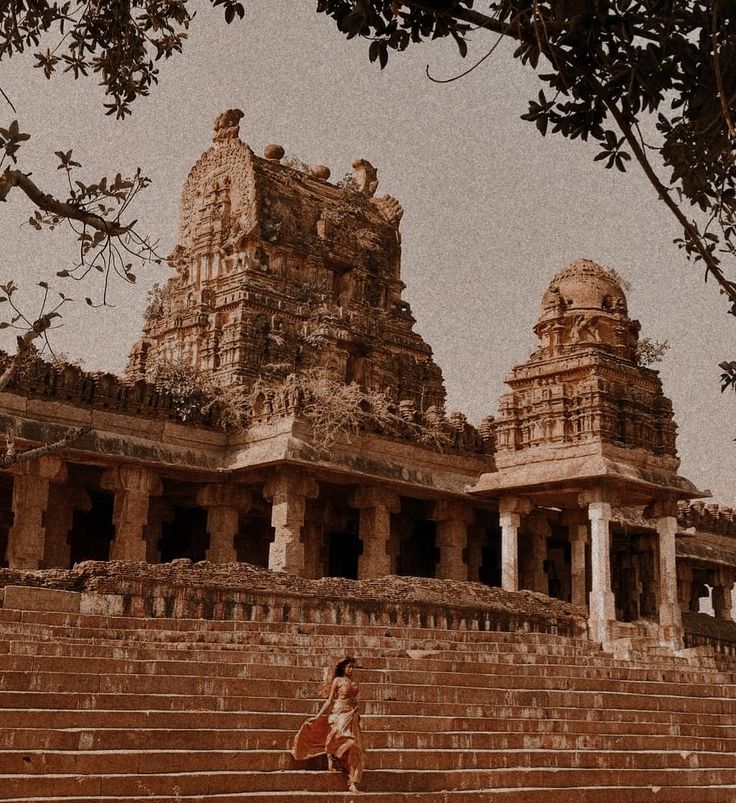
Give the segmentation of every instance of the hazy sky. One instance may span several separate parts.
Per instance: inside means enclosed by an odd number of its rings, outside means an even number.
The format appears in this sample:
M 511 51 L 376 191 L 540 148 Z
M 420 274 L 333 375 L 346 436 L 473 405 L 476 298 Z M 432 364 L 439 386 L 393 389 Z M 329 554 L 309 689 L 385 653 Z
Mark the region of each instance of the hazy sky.
M 355 157 L 367 158 L 379 169 L 379 194 L 390 193 L 403 203 L 403 278 L 419 331 L 432 346 L 448 390 L 448 410 L 461 409 L 474 421 L 496 412 L 505 374 L 533 350 L 541 295 L 555 272 L 572 259 L 588 257 L 616 269 L 630 280 L 629 313 L 642 322 L 642 334 L 671 344 L 661 368 L 666 393 L 674 401 L 683 474 L 726 504 L 736 504 L 735 397 L 720 394 L 718 361 L 736 358 L 736 327 L 714 285 L 703 285 L 701 271 L 690 266 L 671 241 L 679 232 L 639 173 L 620 175 L 592 163 L 593 147 L 540 134 L 519 118 L 540 87 L 534 73 L 512 61 L 508 46 L 464 79 L 443 86 L 425 77 L 426 64 L 436 77 L 449 77 L 467 67 L 451 42 L 427 43 L 391 58 L 384 72 L 368 62 L 366 42 L 345 40 L 327 18 L 314 12 L 314 0 L 248 0 L 246 20 L 226 26 L 220 12 L 201 6 L 182 55 L 161 66 L 160 82 L 149 97 L 135 101 L 133 116 L 122 123 L 104 115 L 101 92 L 92 79 L 75 82 L 63 77 L 48 81 L 23 58 L 0 64 L 0 84 L 17 106 L 20 125 L 33 136 L 23 147 L 21 164 L 45 189 L 64 191 L 54 151 L 73 149 L 85 179 L 142 168 L 154 181 L 132 212 L 140 227 L 159 238 L 164 255 L 175 245 L 179 195 L 186 175 L 210 141 L 213 118 L 226 108 L 242 108 L 241 137 L 260 155 L 267 143 L 283 144 L 288 155 L 330 166 L 334 181 L 346 173 Z M 117 282 L 112 291 L 113 309 L 91 310 L 82 301 L 69 310 L 55 343 L 92 370 L 122 370 L 129 347 L 138 338 L 147 288 L 168 276 L 168 268 L 149 268 L 132 288 Z M 40 233 L 20 224 L 34 211 L 17 192 L 0 209 L 0 279 L 15 278 L 31 303 L 34 283 L 67 266 L 73 243 L 66 232 Z M 96 286 L 55 279 L 57 288 L 79 299 L 95 294 Z M 493 40 L 478 31 L 472 52 L 480 56 Z M 3 126 L 16 115 L 3 104 Z

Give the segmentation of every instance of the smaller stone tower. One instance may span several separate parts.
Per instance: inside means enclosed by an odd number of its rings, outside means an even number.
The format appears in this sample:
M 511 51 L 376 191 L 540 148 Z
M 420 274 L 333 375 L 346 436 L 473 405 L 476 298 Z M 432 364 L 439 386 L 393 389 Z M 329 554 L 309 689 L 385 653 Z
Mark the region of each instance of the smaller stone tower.
M 539 346 L 525 363 L 516 366 L 506 380 L 512 391 L 501 397 L 499 417 L 496 424 L 497 449 L 500 454 L 527 450 L 537 447 L 564 447 L 594 442 L 608 443 L 661 456 L 672 472 L 677 469 L 675 442 L 676 431 L 671 402 L 664 396 L 658 372 L 638 365 L 637 348 L 640 324 L 628 316 L 625 294 L 616 276 L 591 260 L 583 259 L 571 263 L 555 275 L 543 297 L 541 313 L 534 330 L 540 341 Z

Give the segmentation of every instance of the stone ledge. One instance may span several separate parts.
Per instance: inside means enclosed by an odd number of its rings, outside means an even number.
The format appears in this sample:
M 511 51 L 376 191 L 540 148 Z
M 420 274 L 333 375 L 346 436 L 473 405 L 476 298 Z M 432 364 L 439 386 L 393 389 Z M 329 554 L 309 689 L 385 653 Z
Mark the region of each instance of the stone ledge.
M 4 588 L 3 608 L 36 611 L 50 611 L 76 613 L 80 612 L 80 600 L 82 595 L 77 592 L 45 587 L 9 585 Z
M 68 570 L 0 570 L 0 587 L 34 586 L 38 591 L 59 590 L 78 592 L 76 612 L 126 616 L 298 622 L 393 626 L 405 624 L 442 629 L 521 631 L 583 637 L 586 628 L 584 612 L 556 599 L 528 591 L 512 593 L 478 583 L 395 576 L 359 581 L 336 578 L 309 580 L 245 564 L 193 564 L 185 559 L 166 564 L 88 561 Z

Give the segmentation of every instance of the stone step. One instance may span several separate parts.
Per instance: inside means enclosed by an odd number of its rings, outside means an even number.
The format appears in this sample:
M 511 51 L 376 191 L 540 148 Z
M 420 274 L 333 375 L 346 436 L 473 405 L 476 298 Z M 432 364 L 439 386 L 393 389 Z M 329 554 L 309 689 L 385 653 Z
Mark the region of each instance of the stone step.
M 720 752 L 642 750 L 622 749 L 568 750 L 551 747 L 547 749 L 474 749 L 470 751 L 451 749 L 370 749 L 370 766 L 372 770 L 439 771 L 525 769 L 618 769 L 622 770 L 695 769 L 730 769 L 736 779 L 733 754 Z M 165 750 L 161 749 L 123 750 L 3 750 L 0 754 L 0 775 L 20 775 L 74 774 L 81 775 L 135 773 L 139 775 L 156 775 L 164 767 L 168 773 L 216 772 L 226 768 L 231 771 L 270 773 L 293 770 L 299 767 L 287 751 L 287 743 L 274 750 L 196 749 Z M 325 760 L 316 759 L 306 764 L 311 770 L 326 767 Z
M 129 656 L 119 647 L 115 649 L 116 654 L 101 656 L 95 647 L 88 647 L 84 656 L 72 651 L 61 652 L 64 644 L 47 644 L 53 654 L 31 649 L 21 652 L 13 651 L 0 656 L 0 670 L 41 672 L 50 671 L 62 665 L 69 671 L 126 674 L 187 674 L 211 677 L 277 677 L 320 682 L 325 669 L 323 655 L 313 655 L 309 665 L 291 664 L 285 655 L 283 664 L 272 663 L 275 656 L 263 656 L 264 661 L 244 661 L 236 654 L 225 654 L 229 661 L 215 660 L 205 654 L 196 661 L 188 654 L 167 653 L 165 658 L 151 656 L 145 658 Z M 581 666 L 574 664 L 539 665 L 533 661 L 534 656 L 527 656 L 528 661 L 513 664 L 513 676 L 550 677 L 558 680 L 583 679 L 587 684 L 598 678 L 603 684 L 611 681 L 647 684 L 670 684 L 693 695 L 712 696 L 720 689 L 723 696 L 736 696 L 736 685 L 730 684 L 729 676 L 690 672 L 686 688 L 683 683 L 683 674 L 678 670 L 671 671 Z M 471 685 L 474 675 L 490 679 L 499 674 L 508 678 L 510 664 L 503 662 L 435 661 L 422 657 L 395 657 L 379 658 L 362 656 L 360 662 L 360 677 L 368 681 L 380 678 L 397 682 L 411 682 L 411 675 L 426 675 L 428 682 L 439 683 L 450 681 L 455 685 Z M 653 686 L 641 686 L 642 690 L 648 688 L 657 693 Z
M 460 750 L 467 751 L 500 750 L 618 750 L 678 752 L 736 753 L 736 734 L 729 738 L 678 736 L 660 733 L 645 735 L 626 733 L 544 733 L 485 731 L 442 731 L 378 730 L 372 728 L 369 718 L 364 718 L 364 727 L 367 746 L 371 750 Z M 154 744 L 158 750 L 186 750 L 196 746 L 197 750 L 230 750 L 237 751 L 282 749 L 290 744 L 299 723 L 292 729 L 269 729 L 263 725 L 237 728 L 135 728 L 88 728 L 72 727 L 55 729 L 51 723 L 45 728 L 15 727 L 2 729 L 0 745 L 3 749 L 25 751 L 102 751 L 143 750 Z
M 53 796 L 77 800 L 82 797 L 131 796 L 169 797 L 198 795 L 207 800 L 217 794 L 275 793 L 271 800 L 288 800 L 290 792 L 323 794 L 342 793 L 339 799 L 349 800 L 351 796 L 345 794 L 345 779 L 342 774 L 319 771 L 243 772 L 224 770 L 216 772 L 163 773 L 144 775 L 130 773 L 90 775 L 5 775 L 0 790 L 0 800 L 39 799 Z M 405 770 L 367 770 L 361 785 L 365 791 L 399 794 L 473 790 L 514 789 L 525 792 L 531 788 L 569 791 L 576 788 L 641 787 L 660 788 L 663 793 L 658 803 L 672 803 L 669 789 L 679 787 L 736 787 L 736 769 L 576 769 L 530 769 L 516 768 L 511 769 Z M 595 803 L 610 803 L 607 799 L 599 797 Z
M 364 802 L 369 803 L 732 803 L 736 798 L 736 786 L 698 786 L 662 787 L 649 786 L 581 787 L 574 789 L 508 789 L 498 788 L 466 791 L 410 792 L 363 792 L 356 797 L 343 792 L 248 792 L 233 794 L 208 793 L 206 799 L 218 803 L 348 803 Z M 77 803 L 152 803 L 151 795 L 139 796 L 107 796 L 81 797 L 77 795 L 72 798 Z M 156 803 L 178 803 L 182 801 L 203 801 L 202 795 L 183 795 L 179 793 L 172 796 L 156 795 Z M 70 797 L 34 797 L 16 799 L 13 803 L 69 803 Z
M 494 686 L 454 686 L 425 683 L 361 682 L 361 696 L 368 701 L 408 701 L 424 705 L 475 705 L 495 706 L 507 704 L 523 706 L 615 707 L 635 709 L 639 711 L 661 710 L 736 715 L 736 698 L 688 696 L 689 686 L 672 684 L 643 684 L 583 679 L 531 678 L 509 674 L 493 678 Z M 5 671 L 2 675 L 3 691 L 31 691 L 150 695 L 203 695 L 213 697 L 278 697 L 285 700 L 318 700 L 320 680 L 316 679 L 310 682 L 275 679 L 183 676 L 130 674 L 122 675 L 93 673 Z M 713 688 L 712 693 L 734 692 L 734 687 Z
M 174 694 L 90 693 L 71 691 L 14 691 L 0 690 L 0 708 L 46 708 L 54 711 L 60 709 L 111 709 L 175 711 L 239 711 L 292 713 L 306 718 L 318 710 L 321 699 L 285 699 L 277 697 L 248 697 Z M 588 706 L 566 707 L 563 693 L 559 705 L 541 704 L 537 701 L 512 704 L 501 703 L 493 708 L 473 703 L 463 704 L 441 702 L 436 704 L 423 704 L 419 715 L 416 701 L 394 700 L 366 701 L 361 708 L 366 715 L 400 715 L 458 717 L 472 719 L 487 717 L 490 712 L 497 718 L 513 716 L 531 719 L 551 718 L 596 719 L 601 713 L 608 719 L 615 717 L 623 721 L 629 720 L 675 724 L 684 721 L 706 725 L 734 722 L 733 710 L 722 713 L 684 711 L 653 708 L 643 711 L 633 705 L 629 695 L 617 695 L 619 707 L 612 704 L 603 711 L 591 700 Z
M 416 734 L 451 732 L 483 732 L 493 734 L 571 734 L 577 736 L 622 736 L 651 735 L 669 738 L 681 736 L 725 740 L 736 738 L 736 722 L 727 717 L 718 723 L 697 721 L 703 718 L 684 718 L 660 714 L 650 722 L 642 721 L 635 711 L 503 708 L 496 717 L 459 717 L 418 715 L 369 714 L 361 716 L 366 730 Z M 0 709 L 0 729 L 6 732 L 16 729 L 91 731 L 109 728 L 111 723 L 128 731 L 154 729 L 208 729 L 227 730 L 260 728 L 265 730 L 274 729 L 295 733 L 305 719 L 305 713 L 261 711 L 149 710 L 123 709 L 100 710 L 19 708 Z M 68 695 L 60 703 L 74 704 L 76 698 Z

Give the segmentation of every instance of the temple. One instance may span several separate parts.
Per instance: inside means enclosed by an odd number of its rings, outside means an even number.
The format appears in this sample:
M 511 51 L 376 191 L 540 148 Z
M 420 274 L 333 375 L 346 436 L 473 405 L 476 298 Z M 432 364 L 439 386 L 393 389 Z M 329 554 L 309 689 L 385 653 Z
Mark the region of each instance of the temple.
M 402 206 L 390 196 L 377 196 L 377 170 L 365 160 L 356 158 L 350 178 L 331 184 L 329 168 L 289 163 L 281 146 L 270 144 L 260 158 L 239 137 L 240 111 L 230 110 L 216 119 L 213 142 L 190 172 L 182 192 L 179 242 L 169 260 L 174 273 L 154 296 L 123 378 L 35 361 L 0 396 L 0 426 L 13 428 L 23 450 L 53 442 L 80 425 L 90 430 L 58 450 L 0 471 L 0 553 L 7 568 L 67 568 L 83 560 L 246 562 L 301 577 L 377 578 L 389 574 L 476 581 L 513 591 L 527 589 L 570 602 L 587 613 L 590 638 L 606 643 L 637 634 L 679 650 L 687 640 L 687 620 L 710 590 L 715 619 L 730 622 L 736 562 L 736 514 L 696 500 L 708 496 L 679 474 L 673 411 L 657 372 L 640 364 L 638 322 L 629 318 L 625 294 L 616 274 L 585 258 L 569 264 L 551 278 L 535 329 L 539 345 L 525 362 L 512 368 L 497 413 L 473 428 L 461 412 L 446 413 L 442 374 L 415 325 L 400 276 Z M 187 365 L 223 391 L 220 403 L 182 407 L 180 396 L 159 382 L 162 368 Z M 234 394 L 248 418 L 242 426 L 224 424 L 222 406 Z

